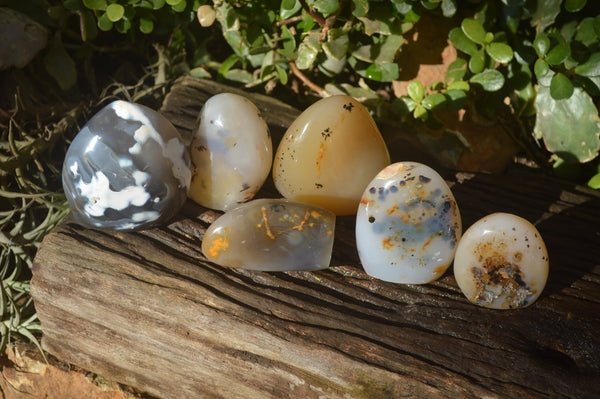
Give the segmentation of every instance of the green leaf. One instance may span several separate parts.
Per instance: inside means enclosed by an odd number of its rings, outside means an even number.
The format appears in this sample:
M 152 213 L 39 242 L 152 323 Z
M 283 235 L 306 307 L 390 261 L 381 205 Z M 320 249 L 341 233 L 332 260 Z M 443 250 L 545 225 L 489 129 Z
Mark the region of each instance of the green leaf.
M 382 42 L 375 44 L 371 44 L 362 46 L 352 53 L 353 56 L 365 62 L 386 63 L 394 61 L 397 52 L 403 43 L 403 37 L 400 35 L 389 35 L 384 38 Z
M 600 189 L 600 173 L 599 173 L 595 175 L 588 181 L 587 185 L 589 185 L 587 186 L 593 189 Z
M 575 69 L 575 73 L 579 75 L 589 77 L 596 76 L 600 76 L 600 51 L 592 54 L 586 62 L 577 66 Z
M 411 82 L 410 82 L 407 88 L 408 94 L 415 102 L 419 103 L 423 99 L 425 92 L 424 88 L 421 82 L 419 81 L 413 81 Z
M 461 28 L 456 27 L 452 29 L 449 33 L 449 38 L 452 44 L 459 50 L 467 54 L 472 55 L 478 51 L 478 46 L 470 39 L 465 35 Z
M 447 90 L 444 94 L 448 99 L 447 104 L 447 108 L 453 111 L 457 111 L 466 107 L 467 101 L 467 96 L 464 90 L 452 90 Z
M 128 32 L 131 27 L 131 21 L 127 19 L 122 19 L 118 21 L 117 21 L 114 26 L 119 33 L 124 33 Z
M 358 18 L 366 16 L 369 10 L 369 1 L 367 0 L 352 0 L 353 6 L 352 14 L 353 16 Z
M 139 23 L 139 31 L 145 34 L 149 34 L 153 31 L 154 27 L 154 22 L 150 19 L 144 18 L 140 18 Z
M 77 71 L 75 63 L 71 57 L 64 48 L 60 34 L 58 32 L 51 43 L 48 51 L 43 60 L 44 65 L 49 74 L 55 79 L 61 89 L 65 91 L 70 89 L 75 85 L 77 78 Z
M 423 106 L 418 104 L 413 112 L 413 117 L 416 119 L 424 119 L 426 118 L 428 113 L 427 109 Z
M 114 3 L 107 6 L 106 10 L 106 14 L 109 20 L 113 22 L 115 22 L 119 20 L 124 16 L 125 11 L 124 7 L 120 4 Z
M 83 3 L 86 8 L 93 10 L 102 10 L 106 9 L 107 5 L 106 0 L 83 0 Z
M 570 54 L 570 47 L 565 40 L 561 34 L 557 32 L 553 32 L 549 34 L 550 41 L 554 44 L 547 54 L 545 58 L 546 62 L 550 65 L 557 65 L 565 61 Z
M 165 0 L 149 0 L 151 1 L 153 5 L 153 9 L 157 10 L 162 8 L 165 4 Z
M 461 24 L 461 28 L 464 34 L 471 40 L 476 43 L 481 44 L 485 43 L 486 32 L 481 22 L 475 19 L 471 18 L 465 18 Z
M 165 0 L 167 4 L 171 6 L 175 6 L 182 2 L 182 1 L 186 1 L 184 0 Z
M 110 31 L 113 27 L 113 22 L 109 20 L 107 15 L 105 14 L 107 13 L 103 13 L 98 19 L 98 23 L 97 24 L 100 30 L 105 31 Z
M 239 69 L 231 69 L 226 72 L 224 77 L 229 80 L 243 83 L 244 84 L 250 84 L 254 82 L 254 78 L 252 74 L 245 70 Z
M 308 44 L 305 39 L 298 47 L 298 56 L 296 60 L 296 64 L 299 69 L 305 70 L 311 67 L 315 61 L 319 51 L 312 46 Z
M 600 15 L 599 15 L 594 18 L 594 29 L 596 33 L 597 36 L 600 37 Z
M 405 0 L 391 0 L 392 3 L 397 12 L 401 14 L 406 14 L 412 11 L 412 5 L 409 1 Z
M 565 9 L 569 12 L 577 12 L 584 8 L 586 4 L 587 0 L 566 0 L 565 3 Z
M 550 45 L 550 40 L 547 35 L 543 32 L 539 32 L 536 36 L 533 43 L 535 50 L 539 57 L 544 57 L 547 53 L 549 49 Z
M 97 28 L 95 19 L 93 13 L 89 10 L 82 10 L 80 17 L 80 25 L 82 40 L 85 42 L 93 41 L 97 36 Z
M 472 73 L 476 74 L 482 72 L 485 67 L 485 53 L 483 48 L 482 48 L 472 55 L 469 61 L 469 69 L 470 69 Z
M 320 12 L 325 18 L 337 11 L 339 7 L 339 0 L 314 0 L 313 4 L 313 8 Z
M 539 59 L 535 62 L 534 67 L 534 72 L 536 76 L 538 79 L 547 75 L 550 69 L 548 64 L 543 60 Z
M 466 74 L 467 68 L 467 62 L 463 59 L 458 58 L 458 59 L 452 62 L 448 67 L 445 78 L 445 83 L 451 83 L 454 81 L 459 81 L 463 79 Z
M 446 98 L 443 94 L 439 93 L 435 93 L 433 94 L 428 96 L 422 100 L 422 105 L 428 110 L 433 110 L 435 109 L 446 102 Z
M 179 2 L 174 5 L 171 5 L 172 10 L 176 12 L 183 12 L 186 8 L 187 4 L 186 0 L 180 0 Z
M 201 67 L 197 67 L 195 68 L 194 68 L 189 71 L 189 75 L 195 77 L 205 79 L 211 79 L 212 77 L 211 75 L 205 68 Z
M 329 56 L 337 60 L 340 60 L 345 57 L 348 50 L 349 44 L 349 38 L 347 34 L 342 34 L 342 35 L 331 39 L 326 42 L 322 44 L 323 51 Z
M 541 32 L 554 23 L 556 18 L 560 12 L 561 4 L 562 0 L 539 0 L 535 2 L 537 6 L 535 10 L 532 14 L 531 25 L 536 28 L 536 32 Z
M 566 99 L 570 98 L 574 91 L 574 87 L 572 83 L 567 76 L 562 73 L 558 73 L 553 76 L 551 81 L 550 88 L 550 93 L 553 99 L 558 100 Z
M 218 75 L 224 76 L 240 59 L 239 55 L 234 54 L 232 54 L 224 60 L 221 65 L 218 71 Z
M 485 91 L 492 92 L 500 90 L 503 86 L 505 81 L 504 76 L 499 71 L 495 70 L 487 70 L 471 77 L 470 82 L 472 83 L 481 85 Z
M 398 79 L 399 75 L 399 68 L 397 63 L 384 63 L 378 64 L 374 63 L 364 70 L 362 75 L 360 71 L 356 71 L 363 76 L 375 81 L 384 82 L 390 82 Z
M 293 35 L 287 27 L 288 26 L 283 26 L 282 28 L 282 32 L 281 36 L 283 40 L 282 39 L 282 43 L 283 49 L 289 52 L 294 52 L 296 48 L 296 43 L 294 35 Z
M 586 46 L 592 46 L 597 43 L 598 37 L 596 33 L 594 25 L 595 23 L 595 19 L 590 17 L 583 19 L 580 24 L 576 32 L 574 40 Z
M 495 42 L 490 44 L 486 47 L 486 51 L 491 58 L 500 63 L 506 63 L 510 62 L 513 58 L 514 54 L 512 48 L 508 45 L 504 43 L 499 43 Z
M 464 81 L 456 81 L 448 85 L 447 89 L 448 91 L 457 90 L 461 90 L 465 92 L 467 92 L 470 90 L 470 86 L 468 82 Z
M 556 100 L 551 96 L 549 87 L 538 85 L 538 91 L 535 102 L 536 112 L 536 121 L 534 130 L 537 136 L 543 138 L 546 148 L 568 162 L 586 162 L 595 158 L 600 148 L 600 119 L 595 105 L 592 99 L 586 92 L 579 88 L 575 88 L 572 96 L 568 99 Z
M 288 74 L 286 70 L 282 67 L 279 65 L 275 65 L 275 66 L 279 80 L 280 80 L 281 84 L 286 85 L 288 81 Z
M 284 0 L 281 2 L 280 11 L 280 19 L 285 20 L 291 17 L 297 13 L 301 8 L 301 4 L 299 0 Z
M 451 17 L 455 15 L 457 10 L 457 5 L 456 0 L 443 0 L 441 6 L 442 12 L 445 18 L 446 17 Z

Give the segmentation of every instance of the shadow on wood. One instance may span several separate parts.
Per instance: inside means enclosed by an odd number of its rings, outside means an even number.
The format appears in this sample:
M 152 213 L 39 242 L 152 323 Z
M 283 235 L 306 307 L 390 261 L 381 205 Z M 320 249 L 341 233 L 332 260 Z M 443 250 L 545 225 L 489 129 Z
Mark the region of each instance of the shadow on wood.
M 110 233 L 81 228 L 68 218 L 44 239 L 35 261 L 32 291 L 44 333 L 43 346 L 57 357 L 162 398 L 382 398 L 415 397 L 449 398 L 514 397 L 592 398 L 600 396 L 600 194 L 537 174 L 515 172 L 502 175 L 445 173 L 460 206 L 465 228 L 488 213 L 503 211 L 516 213 L 536 223 L 550 250 L 551 274 L 546 291 L 532 307 L 511 311 L 494 311 L 469 304 L 458 288 L 450 270 L 438 281 L 423 286 L 386 283 L 371 278 L 362 271 L 355 247 L 353 217 L 338 218 L 332 265 L 328 270 L 313 272 L 267 273 L 223 268 L 206 261 L 200 250 L 203 233 L 219 213 L 189 202 L 171 225 L 136 233 Z M 184 77 L 173 88 L 161 110 L 187 137 L 203 102 L 212 94 L 226 89 L 214 83 Z M 271 127 L 281 132 L 299 113 L 269 97 L 252 95 L 253 100 L 265 114 Z M 258 196 L 278 196 L 270 179 Z

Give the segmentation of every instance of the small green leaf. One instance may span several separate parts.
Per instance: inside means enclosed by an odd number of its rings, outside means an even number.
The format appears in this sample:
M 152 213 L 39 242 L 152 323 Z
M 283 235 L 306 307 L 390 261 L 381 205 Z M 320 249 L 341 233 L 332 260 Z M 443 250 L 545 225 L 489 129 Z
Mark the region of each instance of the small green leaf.
M 235 54 L 231 54 L 230 56 L 223 61 L 218 71 L 219 75 L 223 76 L 240 60 L 239 56 Z
M 211 79 L 211 75 L 205 68 L 201 67 L 197 67 L 195 68 L 194 68 L 189 71 L 189 75 L 192 76 L 199 78 L 206 79 Z
M 513 51 L 511 47 L 504 43 L 499 43 L 495 42 L 490 44 L 486 47 L 486 51 L 491 58 L 500 63 L 507 63 L 511 61 L 514 55 Z
M 587 0 L 566 0 L 565 3 L 565 9 L 569 12 L 573 12 L 571 13 L 577 12 L 584 8 L 586 4 Z
M 119 33 L 127 33 L 131 27 L 131 21 L 127 19 L 120 19 L 120 20 L 116 22 L 114 26 Z
M 186 0 L 165 0 L 167 4 L 171 6 L 175 6 L 181 2 Z
M 587 186 L 593 189 L 600 189 L 600 173 L 599 173 L 595 175 L 588 181 L 587 185 L 589 185 Z
M 97 28 L 95 19 L 92 11 L 88 10 L 83 10 L 80 15 L 80 25 L 82 40 L 85 42 L 93 41 L 97 36 Z
M 383 82 L 390 82 L 398 79 L 399 75 L 399 68 L 397 63 L 384 63 L 378 64 L 374 63 L 364 70 L 363 76 L 372 80 Z
M 180 1 L 173 5 L 171 5 L 172 10 L 176 12 L 183 12 L 186 8 L 187 4 L 186 0 L 180 0 Z
M 279 65 L 275 65 L 275 66 L 279 80 L 280 80 L 281 84 L 286 85 L 288 81 L 288 74 L 286 70 L 282 67 Z
M 150 19 L 144 18 L 140 18 L 139 23 L 139 31 L 145 34 L 149 34 L 153 31 L 154 27 L 154 22 Z
M 148 0 L 151 1 L 153 5 L 153 9 L 157 10 L 162 8 L 165 4 L 165 0 Z
M 77 80 L 77 71 L 75 63 L 71 57 L 66 51 L 63 45 L 60 33 L 57 33 L 54 39 L 51 43 L 48 52 L 43 59 L 44 66 L 48 72 L 55 80 L 61 89 L 65 91 L 68 90 L 74 86 Z
M 562 73 L 558 73 L 553 76 L 551 81 L 550 88 L 550 93 L 553 99 L 557 100 L 561 100 L 570 98 L 574 91 L 574 87 L 572 83 L 567 76 Z
M 314 0 L 313 4 L 313 8 L 320 12 L 325 18 L 337 11 L 339 7 L 339 0 Z
M 284 0 L 281 2 L 280 11 L 280 19 L 285 20 L 291 17 L 297 13 L 301 8 L 301 4 L 299 0 Z
M 458 58 L 458 59 L 452 62 L 448 67 L 445 78 L 446 83 L 451 83 L 454 81 L 459 81 L 463 79 L 466 74 L 467 68 L 467 62 L 463 59 Z
M 418 104 L 413 112 L 413 117 L 416 119 L 424 119 L 426 118 L 428 113 L 427 109 L 423 106 Z
M 464 81 L 456 81 L 452 83 L 447 87 L 448 92 L 449 91 L 456 90 L 461 90 L 465 92 L 467 92 L 470 90 L 470 86 L 468 82 Z
M 369 10 L 369 1 L 367 0 L 352 0 L 353 6 L 352 15 L 358 18 L 366 16 Z
M 456 111 L 465 107 L 467 103 L 467 96 L 464 90 L 453 90 L 449 90 L 443 94 L 448 98 L 447 107 L 448 108 L 453 111 Z
M 83 3 L 86 8 L 93 10 L 105 10 L 107 6 L 106 0 L 83 0 Z
M 423 99 L 422 104 L 427 110 L 433 110 L 435 109 L 446 102 L 446 98 L 443 94 L 439 93 L 435 93 L 433 94 L 428 96 Z
M 553 32 L 549 35 L 550 41 L 556 44 L 550 49 L 545 58 L 546 62 L 550 65 L 557 65 L 565 61 L 570 54 L 570 48 L 569 46 L 561 34 L 557 32 Z
M 446 17 L 451 17 L 455 15 L 457 10 L 457 5 L 456 0 L 443 0 L 441 6 L 442 12 L 445 18 Z
M 478 47 L 473 41 L 468 38 L 460 28 L 457 27 L 452 29 L 449 33 L 449 38 L 452 44 L 459 50 L 467 54 L 472 55 L 478 51 Z
M 406 105 L 406 109 L 410 112 L 413 112 L 415 109 L 417 105 L 417 103 L 409 97 L 402 97 L 401 99 L 404 104 Z
M 106 9 L 106 14 L 109 20 L 113 22 L 115 22 L 119 20 L 124 16 L 125 10 L 123 6 L 120 4 L 115 3 L 108 5 Z
M 349 44 L 349 38 L 347 34 L 342 35 L 337 37 L 329 40 L 322 44 L 323 51 L 329 56 L 335 59 L 340 60 L 345 57 L 348 50 Z
M 239 69 L 232 69 L 227 71 L 224 76 L 226 80 L 227 79 L 233 81 L 239 82 L 245 84 L 250 84 L 254 82 L 254 77 L 252 74 L 245 70 Z
M 296 60 L 296 64 L 299 69 L 305 70 L 311 67 L 315 61 L 319 51 L 312 46 L 308 44 L 305 39 L 298 47 L 298 55 Z
M 97 24 L 100 30 L 105 31 L 110 31 L 113 27 L 113 22 L 109 20 L 107 15 L 105 14 L 107 13 L 103 13 L 98 19 L 98 23 Z
M 469 69 L 470 69 L 472 73 L 476 74 L 482 72 L 485 67 L 485 53 L 483 48 L 481 48 L 481 49 L 472 55 L 469 61 Z
M 466 18 L 462 21 L 461 26 L 462 30 L 467 37 L 474 42 L 480 44 L 484 44 L 485 42 L 486 32 L 481 22 L 475 19 L 471 18 Z
M 539 59 L 535 62 L 534 67 L 534 72 L 536 76 L 538 79 L 547 75 L 550 70 L 549 66 L 543 59 Z
M 554 23 L 556 18 L 560 12 L 561 4 L 562 0 L 538 0 L 536 3 L 536 7 L 534 12 L 532 13 L 531 24 L 534 28 L 535 26 L 537 32 L 541 32 Z
M 600 15 L 599 15 L 594 18 L 594 29 L 596 33 L 597 36 L 600 37 Z
M 418 103 L 423 99 L 425 92 L 424 88 L 421 82 L 419 81 L 413 81 L 411 82 L 410 82 L 407 88 L 408 94 L 412 99 Z
M 283 40 L 282 41 L 282 45 L 285 50 L 289 52 L 294 52 L 296 48 L 296 43 L 294 35 L 293 35 L 287 27 L 288 26 L 284 26 L 283 25 L 281 33 L 282 32 L 281 36 Z
M 470 82 L 481 85 L 485 91 L 492 92 L 500 90 L 503 86 L 505 81 L 504 76 L 499 71 L 495 70 L 487 70 L 471 77 Z
M 538 137 L 542 137 L 548 150 L 569 162 L 586 162 L 595 158 L 600 148 L 600 120 L 597 109 L 592 98 L 580 88 L 575 88 L 572 96 L 568 99 L 556 100 L 551 96 L 549 87 L 538 85 L 535 106 L 537 111 L 534 131 Z
M 533 43 L 535 49 L 539 57 L 544 57 L 547 53 L 549 49 L 550 45 L 550 40 L 547 35 L 543 32 L 539 32 L 536 36 Z
M 593 53 L 585 63 L 579 65 L 575 68 L 575 72 L 579 75 L 589 77 L 596 76 L 600 76 L 600 52 L 595 52 L 597 53 Z

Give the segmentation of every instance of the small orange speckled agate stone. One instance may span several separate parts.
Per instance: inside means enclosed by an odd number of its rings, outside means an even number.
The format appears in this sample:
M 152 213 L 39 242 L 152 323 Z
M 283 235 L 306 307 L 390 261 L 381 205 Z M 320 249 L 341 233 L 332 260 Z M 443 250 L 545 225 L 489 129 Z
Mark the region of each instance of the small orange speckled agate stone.
M 276 187 L 284 197 L 291 200 L 309 203 L 326 208 L 338 215 L 348 215 L 355 214 L 364 188 L 377 173 L 390 163 L 390 157 L 385 143 L 374 121 L 368 111 L 361 103 L 349 96 L 339 95 L 319 100 L 303 112 L 291 125 L 284 136 L 277 150 L 273 167 L 273 176 Z
M 223 214 L 207 230 L 203 239 L 202 250 L 207 259 L 222 266 L 268 271 L 290 271 L 323 269 L 329 266 L 333 246 L 335 222 L 335 215 L 328 210 L 308 204 L 291 202 L 283 199 L 260 199 L 251 201 Z

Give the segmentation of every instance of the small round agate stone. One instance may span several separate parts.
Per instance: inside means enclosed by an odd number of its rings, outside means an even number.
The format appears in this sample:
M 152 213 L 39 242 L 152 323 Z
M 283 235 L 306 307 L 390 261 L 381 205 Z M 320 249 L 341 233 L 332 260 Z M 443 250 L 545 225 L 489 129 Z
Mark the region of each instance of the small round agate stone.
M 268 271 L 283 271 L 314 270 L 327 268 L 331 259 L 334 235 L 335 215 L 328 210 L 308 204 L 292 202 L 282 199 L 256 199 L 225 213 L 211 224 L 205 233 L 202 244 L 202 250 L 207 259 L 222 266 Z
M 356 239 L 359 255 L 364 268 L 369 275 L 387 281 L 399 283 L 424 284 L 437 279 L 445 272 L 452 262 L 457 244 L 462 232 L 462 224 L 459 210 L 450 188 L 439 174 L 428 166 L 414 162 L 394 163 L 382 170 L 368 185 L 361 199 L 357 215 L 356 230 Z
M 458 285 L 468 300 L 480 306 L 497 309 L 511 309 L 529 306 L 538 298 L 545 286 L 549 271 L 549 258 L 543 239 L 535 227 L 528 221 L 516 215 L 505 213 L 494 213 L 479 220 L 466 231 L 458 245 L 454 262 L 454 274 Z
M 271 169 L 273 155 L 271 138 L 267 126 L 258 109 L 251 101 L 242 96 L 229 93 L 221 93 L 210 98 L 202 108 L 195 130 L 191 148 L 192 166 L 192 178 L 189 197 L 205 207 L 227 211 L 251 199 L 262 186 Z
M 377 172 L 390 163 L 390 159 L 387 147 L 374 121 L 368 111 L 361 103 L 349 96 L 338 95 L 319 100 L 304 111 L 288 128 L 277 150 L 273 167 L 273 176 L 276 187 L 283 196 L 290 200 L 309 203 L 329 209 L 338 215 L 355 215 L 364 188 Z
M 63 187 L 76 221 L 86 227 L 119 230 L 137 230 L 151 227 L 167 221 L 177 213 L 186 199 L 191 177 L 189 154 L 176 129 L 167 119 L 157 112 L 144 106 L 123 101 L 115 101 L 105 107 L 90 119 L 73 140 L 66 154 L 62 174 Z

